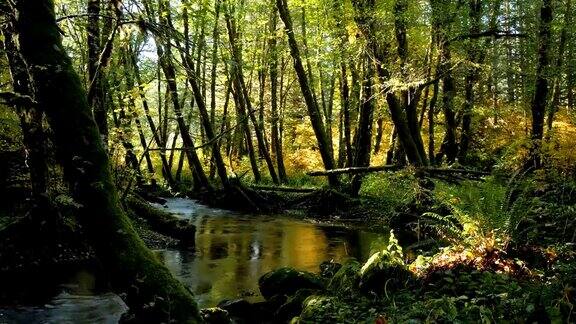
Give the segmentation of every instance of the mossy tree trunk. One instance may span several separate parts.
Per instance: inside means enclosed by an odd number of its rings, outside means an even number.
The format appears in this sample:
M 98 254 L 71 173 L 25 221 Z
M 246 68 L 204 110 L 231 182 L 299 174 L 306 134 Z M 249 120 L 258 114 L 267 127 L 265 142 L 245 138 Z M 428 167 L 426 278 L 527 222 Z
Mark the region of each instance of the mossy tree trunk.
M 36 99 L 47 117 L 54 133 L 54 141 L 59 159 L 64 167 L 65 177 L 69 183 L 74 198 L 81 206 L 78 217 L 100 260 L 109 273 L 112 286 L 117 292 L 127 292 L 127 303 L 140 319 L 155 322 L 167 322 L 194 323 L 201 322 L 196 304 L 191 293 L 169 273 L 146 247 L 136 233 L 122 208 L 110 174 L 109 161 L 88 103 L 85 89 L 80 79 L 73 69 L 70 58 L 66 54 L 55 19 L 53 0 L 18 0 L 16 4 L 17 28 L 20 50 L 29 67 L 36 86 Z
M 29 168 L 32 193 L 33 197 L 38 204 L 47 190 L 47 183 L 48 169 L 45 161 L 46 157 L 45 139 L 45 135 L 42 123 L 43 121 L 43 115 L 41 111 L 30 103 L 21 102 L 14 105 L 18 114 L 23 135 L 24 143 L 27 153 L 27 164 Z M 17 50 L 16 44 L 13 38 L 13 31 L 12 24 L 7 24 L 7 29 L 1 31 L 0 35 L 3 37 L 3 43 L 10 69 L 10 73 L 14 90 L 18 95 L 33 97 L 33 86 L 27 68 L 26 64 Z

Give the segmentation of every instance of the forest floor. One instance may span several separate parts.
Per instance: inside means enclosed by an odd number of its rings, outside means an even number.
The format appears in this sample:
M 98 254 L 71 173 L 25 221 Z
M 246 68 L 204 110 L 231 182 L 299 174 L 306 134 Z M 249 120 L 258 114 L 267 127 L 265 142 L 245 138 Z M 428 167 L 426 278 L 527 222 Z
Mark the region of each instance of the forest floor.
M 574 307 L 576 300 L 576 252 L 575 248 L 576 220 L 576 183 L 554 173 L 544 171 L 512 180 L 498 175 L 487 177 L 480 181 L 434 182 L 434 189 L 422 189 L 418 179 L 408 172 L 370 175 L 366 177 L 359 199 L 328 189 L 303 193 L 262 191 L 242 187 L 243 195 L 236 200 L 216 194 L 201 200 L 214 207 L 273 213 L 289 212 L 292 216 L 349 225 L 362 224 L 385 231 L 392 229 L 391 240 L 373 246 L 371 258 L 364 264 L 352 260 L 344 264 L 324 263 L 319 274 L 306 273 L 292 269 L 279 269 L 260 279 L 260 289 L 267 302 L 253 304 L 240 300 L 223 302 L 219 308 L 204 310 L 205 320 L 215 323 L 230 317 L 237 322 L 258 323 L 290 321 L 294 316 L 302 323 L 317 323 L 456 322 L 489 322 L 512 321 L 537 322 L 571 322 L 574 318 Z M 251 203 L 242 203 L 247 196 Z
M 263 319 L 251 317 L 262 305 L 221 304 L 222 308 L 234 319 L 247 322 L 264 322 L 289 321 L 294 317 L 301 323 L 470 322 L 572 322 L 575 317 L 574 307 L 576 300 L 576 195 L 576 183 L 544 171 L 512 180 L 497 176 L 486 177 L 483 181 L 435 182 L 434 190 L 422 189 L 411 174 L 375 175 L 367 177 L 359 200 L 328 190 L 304 194 L 280 194 L 283 206 L 320 220 L 354 224 L 359 222 L 391 230 L 391 240 L 373 246 L 370 259 L 364 264 L 352 260 L 344 264 L 324 263 L 320 274 L 306 273 L 292 269 L 279 269 L 259 279 L 260 289 L 267 300 Z M 213 309 L 205 313 L 208 318 L 219 310 Z
M 384 231 L 392 230 L 391 240 L 372 247 L 371 258 L 364 264 L 352 260 L 344 264 L 324 264 L 320 275 L 295 271 L 296 275 L 273 280 L 265 305 L 268 310 L 258 318 L 251 317 L 263 305 L 230 303 L 221 305 L 228 316 L 244 322 L 268 322 L 287 321 L 297 316 L 302 323 L 334 322 L 338 323 L 428 321 L 507 321 L 569 322 L 574 319 L 574 306 L 576 295 L 576 254 L 573 243 L 576 230 L 576 183 L 543 172 L 514 183 L 490 176 L 483 181 L 463 181 L 457 184 L 436 181 L 434 190 L 422 189 L 413 175 L 406 173 L 378 175 L 367 176 L 359 199 L 326 189 L 307 193 L 277 193 L 246 189 L 251 201 L 262 206 L 260 212 L 287 212 L 293 215 L 341 224 L 369 224 Z M 14 278 L 3 274 L 16 274 L 30 286 L 29 290 L 19 285 L 4 290 L 0 297 L 0 304 L 24 302 L 31 296 L 38 298 L 53 291 L 46 283 L 62 281 L 63 269 L 70 271 L 79 267 L 98 267 L 90 247 L 84 240 L 74 220 L 74 203 L 66 197 L 59 197 L 52 212 L 30 213 L 13 223 L 5 209 L 0 212 L 0 230 L 5 239 L 0 247 L 2 258 L 1 278 Z M 133 225 L 150 248 L 164 248 L 181 244 L 175 236 L 191 229 L 184 228 L 164 213 L 132 206 Z M 223 200 L 231 207 L 250 208 L 254 206 L 234 206 L 217 195 L 211 195 L 203 201 L 222 207 Z M 169 233 L 150 223 L 149 213 L 169 224 Z M 205 319 L 212 323 L 219 309 L 204 310 Z M 295 289 L 282 290 L 287 284 Z M 260 279 L 261 291 L 266 280 Z M 294 281 L 293 277 L 310 279 Z M 61 217 L 50 217 L 53 212 Z M 41 288 L 46 294 L 37 294 Z

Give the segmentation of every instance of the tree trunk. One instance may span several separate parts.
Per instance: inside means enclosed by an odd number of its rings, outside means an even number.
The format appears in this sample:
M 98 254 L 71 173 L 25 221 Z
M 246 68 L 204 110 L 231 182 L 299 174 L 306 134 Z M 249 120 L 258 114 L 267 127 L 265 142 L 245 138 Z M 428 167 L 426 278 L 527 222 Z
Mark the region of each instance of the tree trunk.
M 538 35 L 538 60 L 536 74 L 535 90 L 531 105 L 532 117 L 532 126 L 531 135 L 532 145 L 530 153 L 530 159 L 525 167 L 531 167 L 540 168 L 542 164 L 541 151 L 544 127 L 544 121 L 546 109 L 546 104 L 549 91 L 547 73 L 549 66 L 549 49 L 551 42 L 551 25 L 553 16 L 552 9 L 552 0 L 543 0 L 540 12 L 540 23 Z
M 282 143 L 280 137 L 280 125 L 279 121 L 280 117 L 278 109 L 278 57 L 277 38 L 276 33 L 278 16 L 274 4 L 274 0 L 271 0 L 272 4 L 272 7 L 269 31 L 270 32 L 269 47 L 270 54 L 269 67 L 270 86 L 271 98 L 271 139 L 272 153 L 276 161 L 279 179 L 280 183 L 286 183 L 288 180 L 284 164 L 283 157 Z
M 279 184 L 278 178 L 272 160 L 270 156 L 262 130 L 259 126 L 259 123 L 255 115 L 246 85 L 244 80 L 242 64 L 242 58 L 239 46 L 236 24 L 230 12 L 226 10 L 226 19 L 229 39 L 232 50 L 232 58 L 234 61 L 235 67 L 233 70 L 235 74 L 234 78 L 237 82 L 246 106 L 246 112 L 252 123 L 258 144 L 259 151 L 264 158 L 267 165 L 270 176 L 272 180 L 275 184 Z
M 37 107 L 33 107 L 31 103 L 17 103 L 15 106 L 20 122 L 23 135 L 24 144 L 27 154 L 27 164 L 29 169 L 32 195 L 36 203 L 40 203 L 42 196 L 47 192 L 47 183 L 48 169 L 46 163 L 45 135 L 42 123 L 43 119 L 42 113 Z M 26 64 L 17 49 L 13 33 L 14 31 L 9 26 L 10 30 L 2 30 L 3 42 L 7 58 L 14 91 L 20 95 L 34 98 L 33 86 Z
M 372 137 L 372 129 L 375 100 L 373 97 L 372 93 L 373 63 L 371 57 L 365 57 L 365 76 L 363 84 L 363 97 L 360 114 L 360 117 L 355 147 L 354 167 L 368 167 L 370 164 Z M 361 177 L 354 177 L 352 182 L 351 189 L 352 195 L 357 196 L 361 186 Z
M 194 62 L 188 53 L 183 53 L 182 57 L 188 74 L 188 81 L 192 89 L 193 95 L 200 114 L 201 121 L 209 143 L 211 143 L 212 152 L 212 156 L 214 160 L 219 177 L 224 188 L 229 190 L 229 181 L 225 164 L 221 154 L 220 144 L 216 137 L 216 135 L 214 131 L 212 119 L 210 117 L 201 88 L 197 81 L 198 79 L 198 74 L 194 75 L 192 71 L 195 71 Z M 183 3 L 188 4 L 185 0 Z
M 343 111 L 344 140 L 346 148 L 347 166 L 353 166 L 353 153 L 351 133 L 351 126 L 350 103 L 350 90 L 348 82 L 348 77 L 346 67 L 346 62 L 341 62 L 341 108 Z
M 414 133 L 409 123 L 412 119 L 406 113 L 407 106 L 400 100 L 393 91 L 386 91 L 386 99 L 397 134 L 408 159 L 412 165 L 419 166 L 427 165 L 428 163 L 426 156 L 422 156 L 423 147 L 419 149 L 419 143 L 423 142 L 413 136 L 420 136 L 420 132 Z M 385 56 L 385 52 L 376 38 L 377 31 L 375 29 L 376 23 L 374 15 L 375 0 L 355 0 L 353 3 L 355 10 L 355 19 L 361 30 L 367 40 L 369 49 L 378 62 L 377 67 L 377 72 L 380 79 L 384 82 L 389 79 L 390 74 L 383 64 Z M 399 48 L 406 46 L 406 41 L 405 36 L 401 30 L 397 30 L 398 35 L 396 36 Z M 399 50 L 404 52 L 404 49 Z
M 442 79 L 443 88 L 442 107 L 445 120 L 445 132 L 446 132 L 444 140 L 442 144 L 442 152 L 446 155 L 447 161 L 450 164 L 455 162 L 458 150 L 456 134 L 457 126 L 455 115 L 453 108 L 454 104 L 455 88 L 454 80 L 452 74 L 447 70 L 450 68 L 451 60 L 451 52 L 448 44 L 442 44 L 442 73 L 444 76 Z
M 201 321 L 196 304 L 191 293 L 164 268 L 137 235 L 122 209 L 110 174 L 108 157 L 103 146 L 98 129 L 93 119 L 84 89 L 78 76 L 73 70 L 70 58 L 66 54 L 55 19 L 53 2 L 49 0 L 22 0 L 17 2 L 19 43 L 20 49 L 31 70 L 36 87 L 36 99 L 46 115 L 54 132 L 54 142 L 58 150 L 58 155 L 64 168 L 65 178 L 73 189 L 73 197 L 82 206 L 79 211 L 79 220 L 92 244 L 100 261 L 108 271 L 113 289 L 128 293 L 126 300 L 132 311 L 142 320 L 157 322 L 175 321 L 185 323 L 196 323 Z
M 138 93 L 140 97 L 145 116 L 151 131 L 154 140 L 158 148 L 162 148 L 165 147 L 165 143 L 163 143 L 159 133 L 159 131 L 154 121 L 151 116 L 149 107 L 147 99 L 145 93 L 144 85 L 141 77 L 140 72 L 137 61 L 136 53 L 133 52 L 129 53 L 134 75 L 136 79 Z M 162 165 L 162 174 L 168 184 L 172 189 L 176 189 L 176 184 L 173 177 L 168 161 L 166 157 L 166 151 L 162 150 L 159 152 L 160 156 Z
M 460 144 L 458 154 L 458 159 L 461 164 L 466 164 L 466 161 L 472 133 L 471 127 L 475 96 L 474 95 L 474 87 L 478 77 L 477 67 L 471 66 L 466 73 L 465 82 L 465 100 L 463 110 L 463 118 Z M 482 6 L 482 0 L 469 0 L 470 34 L 478 34 L 481 30 Z M 481 59 L 477 42 L 475 40 L 471 40 L 472 43 L 468 45 L 468 59 L 472 64 L 479 64 Z
M 307 76 L 303 66 L 298 45 L 295 38 L 293 26 L 286 0 L 276 0 L 276 4 L 280 17 L 284 23 L 287 35 L 291 55 L 293 59 L 294 66 L 303 96 L 305 100 L 309 116 L 318 144 L 319 151 L 326 170 L 334 169 L 335 165 L 333 157 L 333 150 L 329 145 L 329 141 L 322 121 L 322 117 L 316 100 L 314 100 L 313 91 L 311 87 Z M 330 186 L 337 187 L 339 183 L 337 176 L 329 176 L 328 179 Z
M 567 100 L 568 110 L 570 113 L 574 113 L 575 101 L 575 95 L 574 91 L 576 86 L 576 58 L 574 44 L 574 37 L 571 37 L 571 45 L 568 50 L 567 85 Z
M 162 39 L 154 34 L 156 42 L 157 52 L 159 58 L 159 62 L 166 78 L 166 82 L 178 126 L 185 150 L 186 156 L 194 178 L 194 185 L 196 190 L 208 190 L 212 189 L 195 149 L 194 142 L 189 132 L 189 127 L 185 122 L 180 104 L 176 81 L 176 73 L 172 59 L 171 48 L 171 44 L 162 45 Z M 163 0 L 159 0 L 159 12 L 169 11 L 169 4 Z M 169 26 L 171 23 L 167 18 L 160 14 L 160 23 Z M 148 12 L 150 18 L 150 12 Z
M 122 60 L 124 67 L 124 77 L 128 99 L 129 105 L 128 109 L 135 124 L 138 133 L 140 144 L 144 150 L 143 154 L 146 161 L 147 171 L 150 177 L 152 175 L 151 184 L 156 187 L 156 181 L 153 176 L 154 174 L 154 168 L 150 154 L 149 150 L 145 150 L 148 145 L 146 138 L 144 134 L 143 129 L 138 112 L 136 108 L 136 104 L 135 97 L 131 91 L 135 88 L 134 79 L 134 74 L 133 74 L 130 62 L 130 49 L 124 48 L 122 52 L 124 56 Z
M 92 108 L 93 114 L 101 135 L 103 142 L 107 148 L 108 131 L 106 102 L 104 100 L 105 91 L 102 87 L 102 78 L 99 65 L 99 59 L 101 51 L 100 14 L 101 9 L 100 0 L 88 0 L 87 11 L 88 16 L 86 28 L 87 32 L 88 64 L 88 85 L 91 90 L 88 94 L 88 100 Z
M 549 133 L 552 130 L 555 113 L 558 111 L 560 102 L 561 90 L 560 84 L 561 84 L 562 69 L 564 64 L 564 59 L 566 46 L 568 35 L 568 29 L 571 24 L 572 9 L 571 6 L 571 0 L 567 0 L 564 18 L 564 23 L 562 29 L 558 46 L 558 51 L 556 61 L 554 67 L 553 90 L 552 100 L 548 109 L 547 124 L 547 129 Z

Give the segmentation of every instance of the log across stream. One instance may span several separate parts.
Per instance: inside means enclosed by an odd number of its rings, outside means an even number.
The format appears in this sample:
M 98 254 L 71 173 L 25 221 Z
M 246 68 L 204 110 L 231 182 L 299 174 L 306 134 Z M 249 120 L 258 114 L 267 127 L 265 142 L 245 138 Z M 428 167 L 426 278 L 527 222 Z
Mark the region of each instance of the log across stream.
M 285 266 L 318 273 L 320 263 L 331 260 L 341 262 L 351 257 L 361 260 L 367 259 L 372 241 L 385 236 L 365 229 L 317 223 L 304 218 L 279 215 L 244 214 L 206 207 L 193 200 L 181 198 L 170 198 L 164 206 L 155 206 L 176 214 L 179 218 L 188 219 L 196 226 L 196 246 L 195 250 L 177 249 L 155 250 L 156 254 L 175 276 L 193 291 L 200 308 L 212 307 L 224 299 L 245 299 L 252 302 L 262 300 L 258 289 L 258 278 L 270 270 Z M 115 323 L 127 308 L 118 296 L 105 292 L 94 293 L 94 282 L 98 280 L 89 273 L 80 273 L 62 285 L 61 292 L 52 299 L 35 306 L 0 308 L 0 323 L 9 322 L 43 323 L 47 321 L 86 323 Z

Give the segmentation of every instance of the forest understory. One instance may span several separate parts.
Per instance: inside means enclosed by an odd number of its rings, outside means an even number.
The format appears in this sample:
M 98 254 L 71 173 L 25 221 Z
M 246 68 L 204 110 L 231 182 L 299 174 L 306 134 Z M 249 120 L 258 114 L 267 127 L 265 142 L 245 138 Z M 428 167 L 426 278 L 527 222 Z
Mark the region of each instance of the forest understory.
M 572 0 L 469 0 L 453 1 L 361 0 L 331 1 L 309 0 L 0 0 L 0 324 L 5 314 L 28 306 L 51 309 L 51 299 L 67 289 L 72 277 L 90 275 L 91 297 L 111 293 L 127 307 L 119 321 L 129 323 L 532 323 L 571 323 L 576 321 L 576 50 Z M 336 233 L 319 230 L 322 240 L 307 235 L 290 242 L 283 231 L 265 233 L 283 244 L 276 257 L 318 244 L 326 251 L 352 230 L 358 241 L 362 231 L 377 235 L 365 258 L 353 257 L 344 241 L 343 258 L 321 260 L 313 273 L 292 262 L 250 280 L 258 289 L 243 298 L 228 296 L 213 307 L 199 309 L 200 299 L 157 252 L 172 249 L 199 259 L 198 234 L 213 240 L 231 229 L 198 230 L 224 209 L 229 217 L 272 224 L 274 219 L 288 219 L 303 224 L 337 228 Z M 198 210 L 187 218 L 167 208 L 175 197 L 207 209 L 197 223 Z M 229 246 L 259 256 L 263 233 L 254 230 L 249 243 L 235 242 Z

